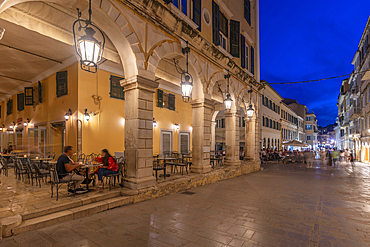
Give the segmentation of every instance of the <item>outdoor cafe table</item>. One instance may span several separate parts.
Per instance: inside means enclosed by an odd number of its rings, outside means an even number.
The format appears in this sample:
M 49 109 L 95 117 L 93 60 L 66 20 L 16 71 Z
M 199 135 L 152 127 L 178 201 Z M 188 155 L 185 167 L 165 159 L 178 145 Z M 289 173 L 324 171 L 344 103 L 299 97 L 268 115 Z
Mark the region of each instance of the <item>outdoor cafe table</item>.
M 81 167 L 81 168 L 86 170 L 86 175 L 85 173 L 86 179 L 86 190 L 89 191 L 89 172 L 90 168 L 95 167 L 97 167 L 101 165 L 102 164 L 97 163 L 95 164 L 85 164 L 82 166 Z
M 50 161 L 53 159 L 51 158 L 33 158 L 35 159 L 31 159 L 31 161 L 38 162 L 39 162 L 40 166 L 38 167 L 42 168 L 43 166 L 43 162 L 46 161 L 44 162 L 49 161 Z
M 174 162 L 179 160 L 179 158 L 167 157 L 163 157 L 165 158 L 158 158 L 158 161 L 163 160 L 164 162 L 164 166 L 166 169 L 166 165 L 170 163 L 167 163 L 172 161 Z M 167 177 L 171 176 L 169 175 L 171 174 L 166 174 Z M 173 167 L 172 165 L 171 172 L 172 174 L 172 169 Z

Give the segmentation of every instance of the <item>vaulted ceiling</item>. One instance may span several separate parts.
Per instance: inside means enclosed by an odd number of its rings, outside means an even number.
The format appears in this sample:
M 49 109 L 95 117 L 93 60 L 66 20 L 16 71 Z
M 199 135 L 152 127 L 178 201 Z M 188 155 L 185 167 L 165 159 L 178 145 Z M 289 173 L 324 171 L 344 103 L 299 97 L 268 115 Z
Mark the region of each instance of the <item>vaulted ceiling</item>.
M 30 3 L 19 4 L 12 7 L 0 14 L 0 27 L 4 28 L 5 32 L 0 42 L 0 101 L 6 99 L 20 91 L 25 87 L 33 84 L 60 70 L 77 62 L 77 57 L 73 43 L 72 26 L 77 17 L 77 11 L 73 12 L 69 9 L 64 9 L 58 5 L 40 2 L 28 2 Z M 106 36 L 106 49 L 103 55 L 102 63 L 107 67 L 113 68 L 113 70 L 122 70 L 118 54 L 116 50 L 108 38 Z M 84 3 L 82 8 L 86 8 L 86 1 L 79 1 Z

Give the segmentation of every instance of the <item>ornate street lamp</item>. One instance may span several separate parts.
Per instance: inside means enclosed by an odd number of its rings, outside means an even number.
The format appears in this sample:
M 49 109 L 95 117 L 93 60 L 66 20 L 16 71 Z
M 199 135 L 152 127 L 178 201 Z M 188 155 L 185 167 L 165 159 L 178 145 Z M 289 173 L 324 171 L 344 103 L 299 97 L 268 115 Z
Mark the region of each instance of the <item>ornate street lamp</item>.
M 224 99 L 225 107 L 228 110 L 232 109 L 231 108 L 232 103 L 233 99 L 232 101 L 231 96 L 229 92 L 229 81 L 230 75 L 229 73 L 223 77 L 226 79 L 227 79 L 227 87 L 226 98 Z
M 105 38 L 103 32 L 95 25 L 91 21 L 92 10 L 91 7 L 91 0 L 89 0 L 89 9 L 88 11 L 89 15 L 89 19 L 85 20 L 81 19 L 81 12 L 77 8 L 78 14 L 78 19 L 74 22 L 73 27 L 73 31 L 75 47 L 76 51 L 80 58 L 81 69 L 89 72 L 96 73 L 97 71 L 97 63 L 101 61 L 102 56 L 105 44 Z
M 249 90 L 248 91 L 249 95 L 250 93 L 250 101 L 249 106 L 246 111 L 247 112 L 247 116 L 248 118 L 252 118 L 254 113 L 254 109 L 253 108 L 251 99 L 252 89 L 251 89 Z
M 11 123 L 9 127 L 11 128 L 9 129 L 14 129 L 15 125 L 15 122 Z
M 179 68 L 178 61 L 174 59 L 175 67 L 179 74 L 180 72 L 181 76 L 181 84 L 182 94 L 182 98 L 185 103 L 188 103 L 191 97 L 192 93 L 193 83 L 193 79 L 189 72 L 188 65 L 189 64 L 188 57 L 189 52 L 190 54 L 190 49 L 187 41 L 187 46 L 184 48 L 182 48 L 182 53 L 186 55 L 186 70 L 181 70 L 181 68 Z

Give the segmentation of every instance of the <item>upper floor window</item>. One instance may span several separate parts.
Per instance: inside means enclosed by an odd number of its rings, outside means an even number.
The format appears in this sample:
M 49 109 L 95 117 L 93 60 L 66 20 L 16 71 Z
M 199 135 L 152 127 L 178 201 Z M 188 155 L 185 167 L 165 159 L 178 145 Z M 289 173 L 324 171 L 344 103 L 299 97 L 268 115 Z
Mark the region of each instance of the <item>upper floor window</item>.
M 242 68 L 249 69 L 249 48 L 246 42 L 245 43 L 245 38 L 242 34 L 241 37 L 241 64 Z
M 201 30 L 201 0 L 165 0 L 166 4 L 167 3 L 173 2 L 174 6 L 175 6 L 198 26 L 198 30 Z
M 312 125 L 306 125 L 306 130 L 312 130 Z
M 13 100 L 11 99 L 10 98 L 7 102 L 7 115 L 11 115 L 13 112 Z
M 225 119 L 216 119 L 216 128 L 225 128 Z
M 157 106 L 161 108 L 164 108 L 175 111 L 175 95 L 173 94 L 167 93 L 160 89 L 157 89 Z

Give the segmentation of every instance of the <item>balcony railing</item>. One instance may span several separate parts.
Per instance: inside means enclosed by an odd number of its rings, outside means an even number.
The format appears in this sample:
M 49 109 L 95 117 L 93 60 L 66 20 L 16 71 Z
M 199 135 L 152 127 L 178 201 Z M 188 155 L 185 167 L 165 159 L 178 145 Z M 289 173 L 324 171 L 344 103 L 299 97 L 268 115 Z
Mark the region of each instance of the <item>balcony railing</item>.
M 351 120 L 359 118 L 361 115 L 361 111 L 360 107 L 351 107 L 348 113 L 348 116 Z

